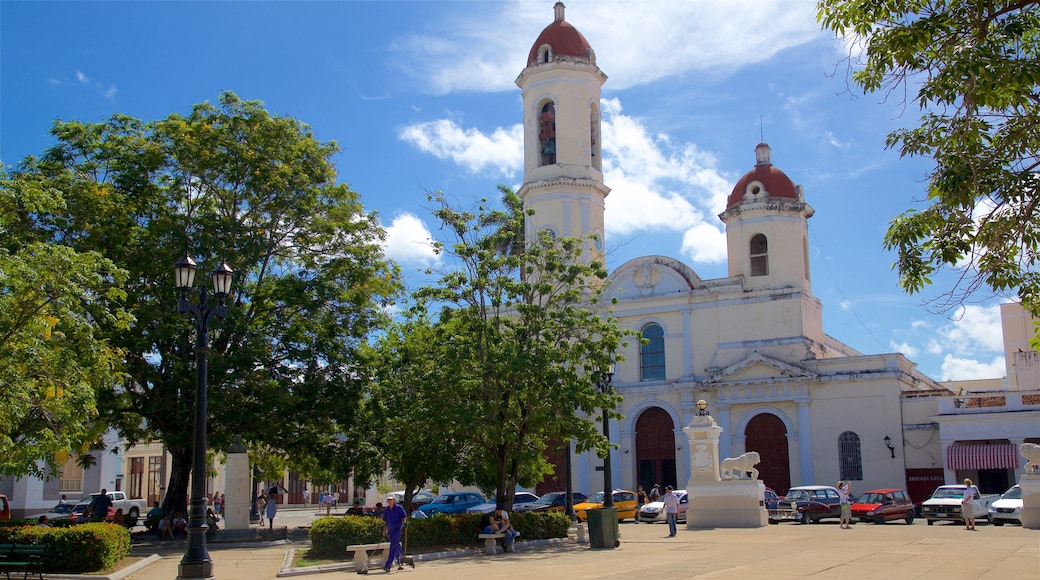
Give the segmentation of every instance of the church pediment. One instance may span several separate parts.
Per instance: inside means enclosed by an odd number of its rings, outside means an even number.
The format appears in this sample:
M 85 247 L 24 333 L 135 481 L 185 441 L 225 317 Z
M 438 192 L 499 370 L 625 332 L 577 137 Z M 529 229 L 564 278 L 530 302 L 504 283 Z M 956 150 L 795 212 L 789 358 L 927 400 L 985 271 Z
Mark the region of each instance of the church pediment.
M 704 284 L 700 277 L 689 267 L 674 259 L 663 256 L 644 256 L 626 262 L 613 273 L 610 278 L 611 283 L 610 298 L 615 298 L 620 301 L 687 293 Z
M 706 382 L 708 384 L 714 384 L 740 382 L 753 382 L 787 380 L 798 378 L 815 378 L 816 373 L 760 353 L 754 352 L 732 364 L 710 375 Z

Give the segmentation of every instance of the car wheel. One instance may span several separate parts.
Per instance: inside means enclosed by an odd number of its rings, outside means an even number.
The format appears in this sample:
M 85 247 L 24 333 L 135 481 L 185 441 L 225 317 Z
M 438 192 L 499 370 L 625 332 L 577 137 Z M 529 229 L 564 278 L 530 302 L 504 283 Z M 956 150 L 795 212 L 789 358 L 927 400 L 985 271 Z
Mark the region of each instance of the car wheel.
M 129 511 L 128 516 L 135 519 L 139 517 L 139 511 L 137 507 L 132 507 Z
M 912 511 L 908 511 L 905 516 L 905 520 L 907 524 L 913 524 L 914 518 L 914 512 Z
M 934 520 L 929 520 L 931 519 L 927 520 L 927 524 L 928 526 L 932 526 L 934 524 Z
M 808 524 L 812 523 L 812 520 L 808 511 L 802 513 L 800 521 L 803 524 Z
M 991 521 L 991 524 L 995 526 L 1002 526 L 1004 525 L 1004 521 L 1002 520 L 995 520 Z
M 875 524 L 884 524 L 885 522 L 885 518 L 883 514 L 876 514 L 873 520 Z

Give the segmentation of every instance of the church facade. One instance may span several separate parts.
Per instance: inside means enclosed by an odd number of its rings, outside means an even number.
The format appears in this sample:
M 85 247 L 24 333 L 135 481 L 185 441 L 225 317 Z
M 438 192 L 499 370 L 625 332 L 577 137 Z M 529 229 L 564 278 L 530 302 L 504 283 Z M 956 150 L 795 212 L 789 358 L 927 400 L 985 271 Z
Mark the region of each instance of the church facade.
M 690 474 L 690 457 L 683 429 L 697 412 L 696 402 L 703 399 L 722 430 L 720 456 L 733 457 L 752 449 L 761 455 L 760 478 L 780 495 L 793 486 L 852 480 L 857 491 L 883 487 L 907 488 L 919 499 L 944 480 L 943 450 L 937 432 L 938 401 L 954 392 L 916 370 L 916 364 L 899 353 L 862 354 L 823 332 L 823 305 L 813 294 L 806 225 L 814 213 L 804 190 L 773 164 L 771 147 L 762 142 L 754 148 L 754 163 L 735 185 L 719 218 L 725 225 L 728 248 L 728 276 L 720 279 L 702 279 L 691 267 L 667 256 L 644 256 L 628 261 L 610 274 L 608 292 L 621 325 L 642 335 L 643 343 L 631 341 L 613 378 L 613 386 L 624 398 L 621 422 L 611 421 L 611 475 L 614 486 L 629 489 L 656 484 L 685 488 Z M 533 213 L 526 226 L 529 239 L 545 229 L 556 235 L 593 237 L 586 256 L 602 260 L 605 214 L 610 208 L 600 160 L 600 89 L 607 80 L 588 41 L 565 18 L 563 3 L 556 3 L 554 20 L 540 33 L 516 82 L 522 92 L 525 143 L 524 182 L 518 193 Z M 603 460 L 588 452 L 574 459 L 574 489 L 590 493 L 603 489 Z M 559 487 L 560 470 L 547 487 Z

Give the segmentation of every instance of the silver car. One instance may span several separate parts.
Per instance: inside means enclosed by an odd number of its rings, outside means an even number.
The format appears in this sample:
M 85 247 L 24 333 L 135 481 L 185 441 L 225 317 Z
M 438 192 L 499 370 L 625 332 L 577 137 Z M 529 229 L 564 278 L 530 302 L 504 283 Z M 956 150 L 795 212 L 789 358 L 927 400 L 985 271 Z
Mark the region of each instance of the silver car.
M 666 522 L 666 516 L 664 510 L 664 503 L 661 501 L 655 501 L 643 505 L 638 516 L 638 521 L 646 523 L 662 522 Z M 674 491 L 679 499 L 677 522 L 686 522 L 686 513 L 688 509 L 688 504 L 687 491 Z
M 1005 522 L 1021 523 L 1021 510 L 1023 506 L 1022 493 L 1019 485 L 1015 485 L 1003 494 L 1000 499 L 994 501 L 988 509 L 989 517 L 991 524 L 995 526 L 1002 526 Z

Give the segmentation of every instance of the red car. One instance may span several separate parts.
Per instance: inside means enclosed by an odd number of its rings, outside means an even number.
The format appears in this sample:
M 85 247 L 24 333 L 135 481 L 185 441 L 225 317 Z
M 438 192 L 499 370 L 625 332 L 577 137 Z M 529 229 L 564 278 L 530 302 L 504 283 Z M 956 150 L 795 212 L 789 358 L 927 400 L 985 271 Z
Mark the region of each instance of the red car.
M 851 507 L 852 517 L 864 522 L 872 521 L 877 524 L 883 524 L 889 520 L 903 520 L 908 524 L 912 524 L 915 512 L 915 506 L 905 490 L 895 488 L 870 490 L 861 495 Z

